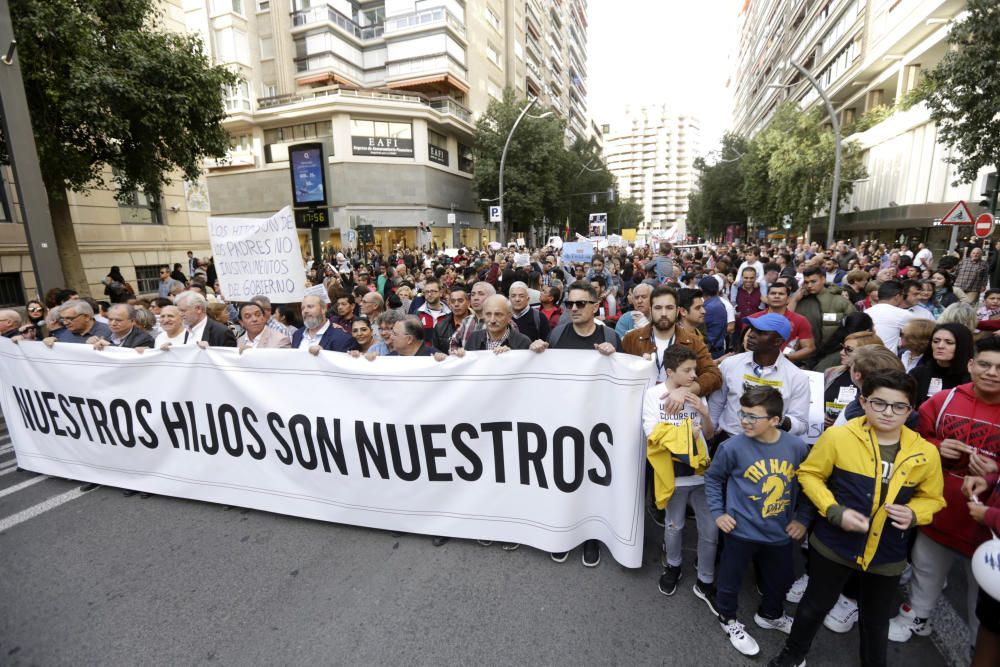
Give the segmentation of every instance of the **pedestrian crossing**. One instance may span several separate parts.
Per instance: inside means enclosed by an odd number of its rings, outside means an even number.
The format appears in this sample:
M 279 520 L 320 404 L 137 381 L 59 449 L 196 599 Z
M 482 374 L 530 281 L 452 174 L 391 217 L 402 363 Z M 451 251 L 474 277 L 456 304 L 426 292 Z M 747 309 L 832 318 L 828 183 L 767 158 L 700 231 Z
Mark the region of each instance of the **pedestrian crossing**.
M 79 482 L 57 478 L 20 469 L 17 464 L 16 458 L 5 418 L 0 413 L 0 533 L 62 505 L 85 495 L 84 486 Z

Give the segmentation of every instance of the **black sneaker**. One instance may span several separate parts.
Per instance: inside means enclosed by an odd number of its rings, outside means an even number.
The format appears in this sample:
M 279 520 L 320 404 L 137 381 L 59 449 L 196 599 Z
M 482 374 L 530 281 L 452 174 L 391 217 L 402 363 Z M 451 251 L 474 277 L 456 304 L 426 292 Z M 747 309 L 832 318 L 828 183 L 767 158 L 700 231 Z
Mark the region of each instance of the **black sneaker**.
M 582 553 L 582 564 L 586 567 L 595 567 L 600 564 L 601 554 L 599 542 L 596 540 L 588 540 L 584 542 Z
M 695 595 L 706 603 L 713 615 L 720 616 L 715 606 L 715 601 L 716 589 L 714 583 L 707 583 L 697 580 L 692 589 Z
M 551 560 L 557 563 L 564 563 L 568 558 L 569 552 L 551 552 L 550 555 Z
M 655 505 L 647 505 L 647 512 L 657 526 L 661 528 L 665 527 L 665 510 L 658 509 Z
M 659 579 L 658 587 L 660 592 L 664 595 L 671 596 L 676 592 L 677 586 L 682 576 L 682 571 L 680 566 L 670 566 L 668 565 Z
M 800 657 L 790 651 L 786 645 L 779 655 L 768 662 L 768 667 L 805 667 L 806 663 L 805 657 Z

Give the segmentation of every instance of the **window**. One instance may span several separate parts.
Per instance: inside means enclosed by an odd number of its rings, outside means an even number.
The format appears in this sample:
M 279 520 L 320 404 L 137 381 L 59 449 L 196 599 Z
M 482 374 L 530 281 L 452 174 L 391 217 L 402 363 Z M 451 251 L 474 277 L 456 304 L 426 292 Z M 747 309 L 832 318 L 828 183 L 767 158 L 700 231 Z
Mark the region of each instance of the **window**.
M 428 156 L 430 161 L 440 164 L 444 166 L 449 166 L 449 155 L 448 150 L 447 137 L 435 131 L 428 129 Z
M 502 92 L 499 86 L 490 79 L 487 83 L 487 91 L 489 95 L 495 99 L 500 100 L 502 99 Z
M 472 148 L 470 147 L 458 142 L 458 169 L 464 172 L 473 173 L 474 165 Z
M 231 113 L 235 112 L 251 110 L 251 103 L 249 93 L 249 84 L 244 80 L 226 88 L 226 110 Z
M 277 84 L 275 83 L 264 82 L 262 85 L 262 96 L 266 98 L 272 97 L 276 97 L 279 93 Z
M 487 21 L 493 28 L 499 32 L 501 31 L 501 24 L 500 20 L 494 11 L 489 7 L 484 7 L 484 15 Z
M 159 270 L 161 265 L 157 264 L 155 265 L 136 266 L 135 269 L 137 281 L 137 289 L 139 294 L 148 293 L 157 293 L 159 289 Z
M 13 222 L 13 218 L 8 195 L 9 194 L 6 181 L 6 173 L 0 171 L 0 222 Z
M 264 36 L 259 38 L 260 58 L 262 60 L 274 59 L 274 41 L 273 36 Z
M 18 272 L 12 272 L 8 273 L 0 273 L 0 307 L 9 307 L 24 306 L 26 302 L 24 295 L 24 288 L 21 274 Z
M 354 155 L 393 157 L 414 157 L 412 133 L 412 127 L 410 123 L 405 123 L 351 118 L 352 151 Z
M 122 196 L 118 201 L 121 223 L 126 224 L 163 224 L 162 213 L 159 200 L 152 200 L 144 193 L 133 191 Z
M 524 51 L 522 46 L 519 41 L 515 40 L 514 45 L 515 56 L 520 60 L 524 60 Z
M 252 134 L 241 134 L 239 135 L 230 135 L 230 146 L 233 151 L 249 151 L 252 145 Z
M 270 11 L 270 0 L 257 0 L 257 12 L 265 12 Z
M 212 9 L 213 13 L 233 12 L 242 15 L 243 13 L 243 0 L 212 0 Z
M 220 63 L 240 62 L 249 65 L 249 44 L 246 31 L 229 27 L 215 31 L 216 60 Z
M 491 62 L 493 62 L 498 68 L 503 69 L 502 57 L 499 51 L 493 44 L 489 43 L 487 46 L 487 56 Z
M 313 140 L 323 143 L 326 156 L 333 156 L 332 126 L 330 122 L 318 122 L 268 129 L 264 129 L 264 151 L 266 163 L 284 162 L 288 160 L 287 153 L 287 145 Z

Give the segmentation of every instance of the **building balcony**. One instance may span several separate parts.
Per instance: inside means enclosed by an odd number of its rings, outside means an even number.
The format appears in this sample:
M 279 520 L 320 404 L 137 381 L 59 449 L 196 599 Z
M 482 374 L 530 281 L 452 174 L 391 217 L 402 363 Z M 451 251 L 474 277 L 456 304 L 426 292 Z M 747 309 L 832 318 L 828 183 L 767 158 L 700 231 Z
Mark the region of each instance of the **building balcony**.
M 427 88 L 424 92 L 435 90 L 446 93 L 450 86 L 467 94 L 469 90 L 467 69 L 455 62 L 446 54 L 431 56 L 387 63 L 385 70 L 385 79 L 387 87 L 396 88 L 410 87 Z
M 463 38 L 466 36 L 466 26 L 445 7 L 436 7 L 431 9 L 393 17 L 386 19 L 384 31 L 386 35 L 437 27 L 445 26 Z
M 293 33 L 299 28 L 303 28 L 320 24 L 333 24 L 354 37 L 360 41 L 379 39 L 383 37 L 384 25 L 380 24 L 362 27 L 346 16 L 329 5 L 320 5 L 312 8 L 292 12 L 292 29 Z
M 467 123 L 472 124 L 473 122 L 472 112 L 452 98 L 444 97 L 428 99 L 429 106 L 436 111 L 444 115 L 451 115 Z

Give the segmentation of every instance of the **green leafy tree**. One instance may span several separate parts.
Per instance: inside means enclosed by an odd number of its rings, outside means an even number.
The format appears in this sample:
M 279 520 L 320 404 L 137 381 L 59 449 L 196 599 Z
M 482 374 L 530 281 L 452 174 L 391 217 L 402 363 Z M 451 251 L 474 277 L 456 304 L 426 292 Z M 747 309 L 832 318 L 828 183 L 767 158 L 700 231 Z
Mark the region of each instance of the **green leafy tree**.
M 745 223 L 747 216 L 743 184 L 744 176 L 740 163 L 747 151 L 747 141 L 742 137 L 728 133 L 723 138 L 718 158 L 711 162 L 703 157 L 696 158 L 693 165 L 698 174 L 696 188 L 689 196 L 689 206 L 687 216 L 687 231 L 693 235 L 708 238 L 721 233 L 727 223 Z
M 614 176 L 606 169 L 599 147 L 594 139 L 586 141 L 578 138 L 566 152 L 563 171 L 560 177 L 560 185 L 562 193 L 556 219 L 568 220 L 571 232 L 587 233 L 590 213 L 606 213 L 608 217 L 608 233 L 615 233 L 619 228 L 619 206 L 616 199 L 609 200 L 608 192 L 613 192 L 616 184 Z
M 822 124 L 823 114 L 817 109 L 802 112 L 794 102 L 781 106 L 767 126 L 750 141 L 740 165 L 743 175 L 743 194 L 747 212 L 757 224 L 769 229 L 780 229 L 786 214 L 791 216 L 791 234 L 802 234 L 814 216 L 821 211 L 828 209 L 831 195 L 835 139 L 833 133 Z M 854 181 L 866 176 L 860 148 L 853 142 L 842 142 L 841 175 L 839 194 L 840 205 L 850 200 Z
M 201 173 L 204 158 L 225 156 L 230 140 L 221 124 L 226 114 L 223 101 L 223 88 L 236 84 L 239 77 L 224 68 L 211 65 L 198 37 L 163 30 L 156 0 L 12 0 L 11 13 L 42 174 L 47 191 L 59 253 L 68 285 L 82 291 L 87 285 L 71 220 L 66 191 L 84 192 L 104 184 L 105 171 L 110 166 L 119 197 L 128 198 L 138 190 L 156 201 L 174 172 L 194 181 Z
M 974 181 L 981 168 L 1000 164 L 1000 79 L 997 75 L 997 66 L 1000 61 L 1000 5 L 994 0 L 968 0 L 966 17 L 952 25 L 946 41 L 955 48 L 948 51 L 936 67 L 930 70 L 919 88 L 937 126 L 939 139 L 958 152 L 948 159 L 959 170 L 956 185 Z
M 563 124 L 553 118 L 535 118 L 525 117 L 512 137 L 507 154 L 504 175 L 504 214 L 508 236 L 524 232 L 548 214 L 553 221 L 562 209 L 560 177 L 567 171 L 569 157 L 563 143 Z M 475 160 L 474 186 L 479 198 L 493 200 L 499 196 L 498 174 L 503 148 L 511 129 L 526 102 L 516 98 L 512 89 L 506 88 L 502 100 L 494 99 L 476 124 L 474 152 Z M 539 115 L 543 110 L 537 108 L 528 113 Z M 484 202 L 483 208 L 485 216 L 489 203 Z

